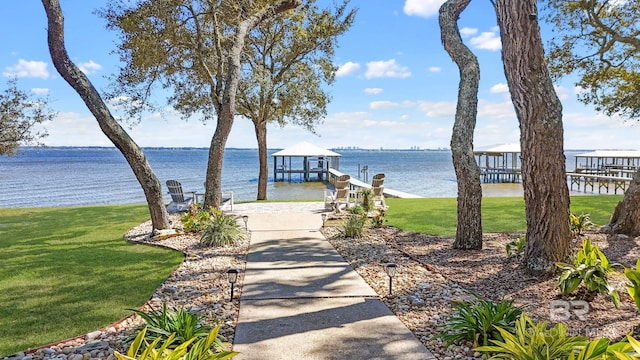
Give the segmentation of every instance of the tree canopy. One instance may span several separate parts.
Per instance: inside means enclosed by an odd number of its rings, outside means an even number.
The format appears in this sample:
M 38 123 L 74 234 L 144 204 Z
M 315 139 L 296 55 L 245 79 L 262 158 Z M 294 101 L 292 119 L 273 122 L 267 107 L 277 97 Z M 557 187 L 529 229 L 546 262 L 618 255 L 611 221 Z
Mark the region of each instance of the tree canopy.
M 548 13 L 547 20 L 554 26 L 557 36 L 550 42 L 549 67 L 552 74 L 557 77 L 574 73 L 579 76 L 576 85 L 584 90 L 577 95 L 581 102 L 594 104 L 596 109 L 610 115 L 616 114 L 629 119 L 640 120 L 640 2 L 624 0 L 547 0 Z
M 348 0 L 333 9 L 319 9 L 315 0 L 308 0 L 294 12 L 289 12 L 262 22 L 250 33 L 247 42 L 247 47 L 243 55 L 243 70 L 239 87 L 237 113 L 253 121 L 258 143 L 260 166 L 257 200 L 265 200 L 268 174 L 267 161 L 266 127 L 269 122 L 284 126 L 292 123 L 315 133 L 315 126 L 323 121 L 330 97 L 324 85 L 330 85 L 334 80 L 337 67 L 332 63 L 337 37 L 347 31 L 353 23 L 355 16 L 355 10 L 347 11 Z
M 49 135 L 45 129 L 38 128 L 38 125 L 46 121 L 50 121 L 54 117 L 55 113 L 48 108 L 46 99 L 36 97 L 18 88 L 16 79 L 10 79 L 7 83 L 7 88 L 0 95 L 0 155 L 15 155 L 20 145 L 40 145 L 39 140 Z
M 216 118 L 216 128 L 211 141 L 206 177 L 204 206 L 219 206 L 221 198 L 222 179 L 221 179 L 224 150 L 236 113 L 236 100 L 242 65 L 242 54 L 246 47 L 246 37 L 258 24 L 281 13 L 299 6 L 303 0 L 239 0 L 235 1 L 215 0 L 165 0 L 161 1 L 143 0 L 134 1 L 112 0 L 101 14 L 108 20 L 108 27 L 120 33 L 121 41 L 118 50 L 123 63 L 117 81 L 119 92 L 126 94 L 134 114 L 147 105 L 153 87 L 157 85 L 169 90 L 168 103 L 186 118 L 197 115 L 204 121 Z

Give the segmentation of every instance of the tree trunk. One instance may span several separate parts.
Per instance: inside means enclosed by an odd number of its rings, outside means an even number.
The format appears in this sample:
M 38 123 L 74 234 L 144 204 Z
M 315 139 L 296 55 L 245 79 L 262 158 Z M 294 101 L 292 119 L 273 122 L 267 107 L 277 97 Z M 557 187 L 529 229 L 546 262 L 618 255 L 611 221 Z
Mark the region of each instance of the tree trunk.
M 301 0 L 282 0 L 270 5 L 239 23 L 234 34 L 226 64 L 226 70 L 222 100 L 216 105 L 217 121 L 216 130 L 211 142 L 205 186 L 205 195 L 204 206 L 219 208 L 221 200 L 222 182 L 222 170 L 225 146 L 233 124 L 234 118 L 241 65 L 241 55 L 248 32 L 263 20 L 288 10 L 293 9 L 301 4 Z
M 502 53 L 504 68 L 512 99 L 521 128 L 521 158 L 527 228 L 526 237 L 527 245 L 524 258 L 528 272 L 539 275 L 550 274 L 556 270 L 555 261 L 565 261 L 568 255 L 571 238 L 569 220 L 569 201 L 563 143 L 562 106 L 555 92 L 544 58 L 544 52 L 537 20 L 537 12 L 536 1 L 496 0 L 496 8 L 502 43 Z
M 258 146 L 259 158 L 259 172 L 258 183 L 257 200 L 267 200 L 267 194 L 268 172 L 268 164 L 267 133 L 266 122 L 260 122 L 255 125 L 255 129 Z
M 625 193 L 623 200 L 618 203 L 612 215 L 609 223 L 607 227 L 611 233 L 624 234 L 635 237 L 636 236 L 640 236 L 640 170 L 634 174 L 629 186 Z
M 150 213 L 154 231 L 170 227 L 168 216 L 163 200 L 161 183 L 155 175 L 143 152 L 114 118 L 96 90 L 88 79 L 70 59 L 67 53 L 64 42 L 64 18 L 58 0 L 42 0 L 48 19 L 48 38 L 49 50 L 55 67 L 60 74 L 80 96 L 96 119 L 103 132 L 121 152 L 129 164 L 144 192 Z
M 457 21 L 461 12 L 466 8 L 471 0 L 450 0 L 441 5 L 439 18 L 443 45 L 452 59 L 459 66 L 460 78 L 457 107 L 451 142 L 451 149 L 458 187 L 457 222 L 456 238 L 452 247 L 459 249 L 482 249 L 482 232 L 481 209 L 482 189 L 480 183 L 480 172 L 473 153 L 473 135 L 476 122 L 477 108 L 477 98 L 479 83 L 479 65 L 476 57 L 463 42 L 459 33 Z

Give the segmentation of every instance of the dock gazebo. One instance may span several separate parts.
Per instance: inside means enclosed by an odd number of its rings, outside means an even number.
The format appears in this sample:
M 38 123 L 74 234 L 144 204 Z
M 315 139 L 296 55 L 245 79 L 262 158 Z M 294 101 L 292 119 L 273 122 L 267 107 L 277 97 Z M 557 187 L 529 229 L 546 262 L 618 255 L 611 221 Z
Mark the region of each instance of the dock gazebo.
M 481 181 L 487 183 L 494 182 L 498 182 L 502 183 L 507 182 L 516 183 L 521 181 L 521 169 L 520 156 L 521 150 L 519 144 L 511 144 L 507 144 L 495 145 L 480 147 L 474 150 L 474 155 L 476 158 L 477 163 L 481 170 Z
M 317 181 L 322 181 L 329 178 L 329 168 L 339 169 L 339 159 L 341 155 L 333 151 L 321 148 L 307 142 L 301 142 L 290 147 L 274 153 L 272 155 L 274 159 L 274 181 L 292 181 L 292 174 L 298 174 L 301 181 L 312 181 L 312 175 L 317 175 Z

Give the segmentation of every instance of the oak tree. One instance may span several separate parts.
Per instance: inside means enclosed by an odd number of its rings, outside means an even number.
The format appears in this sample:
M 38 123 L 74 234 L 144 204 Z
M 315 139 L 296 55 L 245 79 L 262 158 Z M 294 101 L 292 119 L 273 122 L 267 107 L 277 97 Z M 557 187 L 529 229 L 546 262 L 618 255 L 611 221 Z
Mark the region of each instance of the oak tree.
M 64 17 L 58 0 L 42 0 L 43 5 L 48 19 L 48 45 L 50 54 L 55 67 L 58 72 L 80 96 L 97 121 L 102 131 L 124 156 L 141 186 L 144 192 L 150 213 L 154 231 L 169 228 L 170 226 L 166 209 L 164 205 L 161 185 L 141 149 L 115 119 L 98 92 L 87 77 L 69 57 L 65 46 L 64 23 Z
M 471 0 L 448 0 L 440 7 L 439 18 L 442 41 L 445 49 L 453 60 L 458 65 L 460 79 L 456 112 L 451 141 L 451 149 L 458 187 L 457 222 L 456 238 L 453 245 L 456 249 L 482 249 L 482 232 L 481 209 L 482 190 L 480 182 L 480 170 L 475 160 L 473 149 L 473 134 L 476 122 L 480 73 L 477 58 L 463 42 L 459 32 L 457 21 L 460 15 L 469 4 Z
M 265 200 L 267 196 L 268 165 L 267 142 L 267 123 L 273 123 L 283 126 L 290 124 L 301 126 L 313 133 L 316 125 L 322 122 L 330 98 L 324 86 L 333 83 L 337 69 L 332 60 L 338 36 L 347 31 L 354 21 L 355 11 L 346 9 L 348 1 L 344 2 L 333 10 L 318 8 L 315 0 L 308 0 L 294 12 L 289 12 L 278 17 L 267 19 L 250 32 L 243 57 L 245 68 L 242 72 L 237 103 L 237 113 L 253 121 L 259 152 L 259 170 L 257 200 Z
M 568 255 L 571 238 L 569 223 L 569 194 L 567 184 L 563 140 L 562 105 L 555 91 L 546 63 L 538 22 L 536 1 L 492 0 L 496 11 L 501 35 L 503 64 L 512 100 L 520 126 L 521 134 L 521 159 L 527 228 L 526 235 L 527 244 L 524 259 L 528 271 L 535 274 L 546 274 L 556 271 L 555 262 L 564 261 Z
M 160 1 L 144 0 L 134 1 L 114 0 L 100 13 L 107 19 L 109 28 L 117 31 L 121 39 L 118 51 L 123 62 L 117 81 L 119 92 L 128 97 L 135 111 L 139 111 L 141 106 L 148 106 L 153 88 L 158 86 L 169 91 L 168 102 L 187 119 L 197 114 L 204 121 L 216 119 L 216 128 L 210 143 L 206 177 L 204 207 L 219 206 L 221 201 L 222 171 L 225 146 L 236 114 L 236 101 L 242 65 L 241 59 L 249 32 L 261 22 L 300 5 L 302 0 L 239 0 L 235 1 L 215 0 L 166 0 Z
M 548 0 L 549 14 L 548 19 L 556 29 L 556 35 L 550 45 L 550 71 L 557 77 L 573 74 L 579 76 L 576 85 L 583 89 L 578 95 L 578 99 L 586 103 L 593 103 L 596 109 L 610 116 L 616 115 L 633 120 L 640 120 L 640 3 L 636 1 L 584 0 L 567 1 L 559 0 Z M 606 228 L 611 232 L 636 236 L 640 235 L 640 168 L 634 175 L 622 201 L 618 203 Z
M 20 90 L 17 86 L 17 81 L 14 77 L 7 82 L 8 87 L 0 95 L 0 155 L 6 155 L 11 156 L 17 153 L 19 146 L 24 145 L 42 145 L 38 142 L 49 134 L 44 130 L 37 127 L 44 122 L 51 120 L 56 114 L 48 108 L 46 99 L 38 98 L 24 91 Z

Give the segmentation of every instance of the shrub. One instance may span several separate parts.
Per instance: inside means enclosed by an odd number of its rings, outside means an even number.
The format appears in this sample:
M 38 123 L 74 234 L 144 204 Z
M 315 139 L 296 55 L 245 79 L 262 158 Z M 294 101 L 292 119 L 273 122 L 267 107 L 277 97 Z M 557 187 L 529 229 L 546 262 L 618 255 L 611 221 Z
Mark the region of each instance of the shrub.
M 571 294 L 582 284 L 588 291 L 600 294 L 607 294 L 616 307 L 619 307 L 620 301 L 618 292 L 608 283 L 607 276 L 613 270 L 613 266 L 609 262 L 605 255 L 599 249 L 597 245 L 592 245 L 591 240 L 587 238 L 582 241 L 582 248 L 572 258 L 572 264 L 556 263 L 563 271 L 558 280 L 558 285 L 562 294 L 567 295 Z
M 203 209 L 198 209 L 196 205 L 191 205 L 190 211 L 184 214 L 181 218 L 182 225 L 185 232 L 199 232 L 203 230 L 207 225 L 211 223 L 211 212 Z
M 373 199 L 374 194 L 372 189 L 364 188 L 360 191 L 361 205 L 365 213 L 367 213 L 375 207 Z
M 574 213 L 570 213 L 570 223 L 572 232 L 575 236 L 582 235 L 584 231 L 593 228 L 594 224 L 590 219 L 590 214 L 586 214 L 582 213 L 579 215 L 575 215 Z
M 364 231 L 366 223 L 367 217 L 363 215 L 352 215 L 347 218 L 343 223 L 342 232 L 345 237 L 350 238 L 360 238 L 364 235 Z
M 567 325 L 558 322 L 554 327 L 547 330 L 547 322 L 535 323 L 523 313 L 516 322 L 514 332 L 500 327 L 496 327 L 502 337 L 502 340 L 493 339 L 489 341 L 493 344 L 492 345 L 477 347 L 476 351 L 491 353 L 490 359 L 517 359 L 521 360 L 530 359 L 567 359 L 574 353 L 575 349 L 587 345 L 586 337 L 577 336 L 567 337 Z
M 513 240 L 506 244 L 505 248 L 506 252 L 509 257 L 516 257 L 521 256 L 526 246 L 526 237 L 522 236 L 517 239 Z
M 356 206 L 349 208 L 348 211 L 350 214 L 357 215 L 366 215 L 367 213 L 364 208 L 360 205 L 356 205 Z
M 372 226 L 376 228 L 378 228 L 383 227 L 386 220 L 386 213 L 383 209 L 378 209 L 378 211 L 376 215 L 372 217 Z
M 636 263 L 635 269 L 629 268 L 625 268 L 624 273 L 626 277 L 631 283 L 631 285 L 626 285 L 627 292 L 634 301 L 638 310 L 640 310 L 640 259 L 638 259 Z
M 170 348 L 170 344 L 174 343 L 175 334 L 171 334 L 165 341 L 161 342 L 164 339 L 156 338 L 153 342 L 149 343 L 146 337 L 147 328 L 145 326 L 137 335 L 129 347 L 126 356 L 115 350 L 114 355 L 119 360 L 207 360 L 221 360 L 233 358 L 239 353 L 227 350 L 229 346 L 221 341 L 218 337 L 219 327 L 216 327 L 210 331 L 206 337 L 198 339 L 192 338 L 182 343 L 174 348 Z
M 173 348 L 192 339 L 206 338 L 211 328 L 204 324 L 198 313 L 194 313 L 184 309 L 167 309 L 166 303 L 164 303 L 161 311 L 152 310 L 147 312 L 131 309 L 146 321 L 144 340 L 148 342 L 161 341 L 169 348 Z M 168 340 L 171 336 L 171 341 Z
M 211 246 L 216 247 L 237 245 L 246 239 L 246 235 L 245 228 L 238 223 L 235 217 L 225 214 L 220 210 L 217 209 L 212 212 L 211 223 L 206 226 L 202 232 L 200 243 L 204 246 Z
M 460 302 L 454 305 L 454 312 L 444 325 L 440 327 L 441 331 L 438 337 L 450 343 L 462 340 L 472 341 L 475 347 L 479 344 L 487 345 L 489 340 L 502 340 L 502 336 L 495 326 L 498 326 L 509 331 L 513 331 L 517 319 L 522 313 L 522 308 L 514 306 L 512 300 L 502 300 L 496 303 L 489 300 L 485 300 L 474 294 L 475 300 Z

